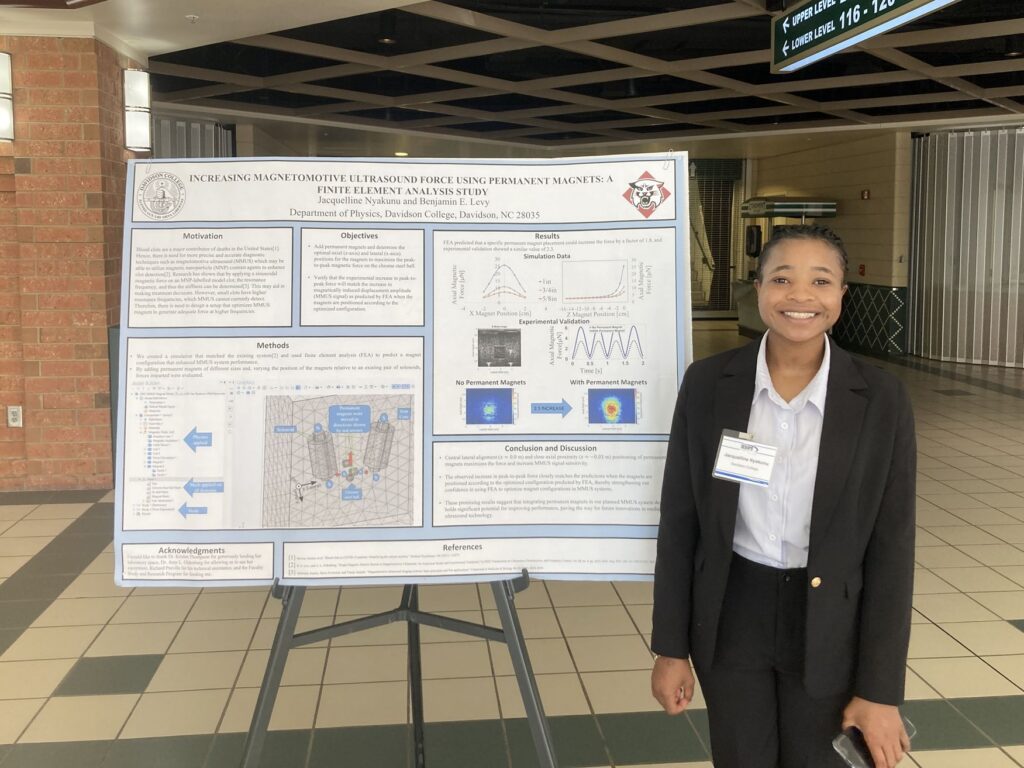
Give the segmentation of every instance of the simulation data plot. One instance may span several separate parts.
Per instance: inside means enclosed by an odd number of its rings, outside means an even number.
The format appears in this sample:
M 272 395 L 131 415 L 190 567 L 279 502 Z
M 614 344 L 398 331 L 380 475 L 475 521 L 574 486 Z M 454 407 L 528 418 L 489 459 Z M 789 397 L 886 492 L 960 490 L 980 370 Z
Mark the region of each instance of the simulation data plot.
M 407 526 L 415 524 L 413 397 L 409 395 L 333 395 L 306 399 L 287 396 L 266 397 L 262 525 L 266 528 L 318 528 Z
M 610 260 L 585 260 L 562 263 L 562 301 L 566 303 L 593 303 L 598 302 L 629 303 L 628 262 L 624 258 Z

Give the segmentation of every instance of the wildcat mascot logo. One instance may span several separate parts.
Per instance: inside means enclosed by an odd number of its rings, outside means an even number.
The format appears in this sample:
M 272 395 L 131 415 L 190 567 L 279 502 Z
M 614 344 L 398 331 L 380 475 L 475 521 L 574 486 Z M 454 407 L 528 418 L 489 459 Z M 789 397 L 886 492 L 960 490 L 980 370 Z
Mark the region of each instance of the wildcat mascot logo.
M 672 195 L 661 181 L 656 180 L 649 172 L 645 171 L 636 181 L 630 183 L 628 189 L 623 193 L 623 197 L 640 212 L 645 218 L 649 218 L 660 205 Z

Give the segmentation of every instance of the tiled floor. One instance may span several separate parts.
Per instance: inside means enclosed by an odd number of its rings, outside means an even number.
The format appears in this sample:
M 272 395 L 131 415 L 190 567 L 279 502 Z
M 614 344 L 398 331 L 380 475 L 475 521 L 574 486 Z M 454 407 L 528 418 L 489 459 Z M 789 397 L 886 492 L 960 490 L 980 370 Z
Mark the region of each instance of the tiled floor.
M 134 768 L 138 766 L 213 768 L 237 766 L 281 606 L 263 589 L 217 590 L 118 589 L 112 583 L 112 495 L 101 492 L 0 494 L 0 768 Z M 1024 765 L 1024 372 L 877 362 L 908 382 L 916 408 L 920 450 L 918 566 L 906 712 L 920 730 L 910 764 L 930 768 L 1012 768 Z M 536 582 L 516 602 L 561 766 L 708 766 L 705 712 L 700 697 L 685 717 L 672 720 L 657 712 L 649 691 L 650 584 Z M 410 766 L 405 626 L 397 624 L 292 651 L 264 753 L 263 766 Z M 502 645 L 426 628 L 422 631 L 428 765 L 445 768 L 535 765 L 532 746 L 507 651 Z M 400 588 L 309 589 L 303 608 L 299 631 L 397 606 Z M 421 609 L 476 622 L 499 623 L 488 586 L 423 587 Z M 694 329 L 698 356 L 741 343 L 728 322 L 701 322 Z

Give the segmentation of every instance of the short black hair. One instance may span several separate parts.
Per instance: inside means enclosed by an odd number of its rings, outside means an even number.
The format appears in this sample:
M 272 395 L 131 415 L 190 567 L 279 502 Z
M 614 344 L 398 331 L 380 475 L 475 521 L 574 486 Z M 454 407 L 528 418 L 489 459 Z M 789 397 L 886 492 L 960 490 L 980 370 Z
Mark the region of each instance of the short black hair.
M 782 241 L 790 239 L 819 240 L 833 248 L 840 257 L 842 268 L 842 281 L 846 283 L 845 274 L 848 268 L 848 256 L 844 245 L 840 237 L 829 228 L 818 225 L 790 225 L 775 227 L 770 238 L 763 246 L 758 260 L 757 273 L 757 279 L 759 283 L 763 278 L 764 266 L 773 249 Z

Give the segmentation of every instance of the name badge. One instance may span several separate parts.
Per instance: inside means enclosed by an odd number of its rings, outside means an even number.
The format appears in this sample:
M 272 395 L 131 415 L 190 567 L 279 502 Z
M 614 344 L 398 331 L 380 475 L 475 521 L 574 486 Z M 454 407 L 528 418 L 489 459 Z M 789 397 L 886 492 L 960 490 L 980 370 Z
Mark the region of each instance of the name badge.
M 723 430 L 713 471 L 713 477 L 734 482 L 751 484 L 763 487 L 768 485 L 777 454 L 777 447 L 753 441 L 749 434 L 730 430 Z

